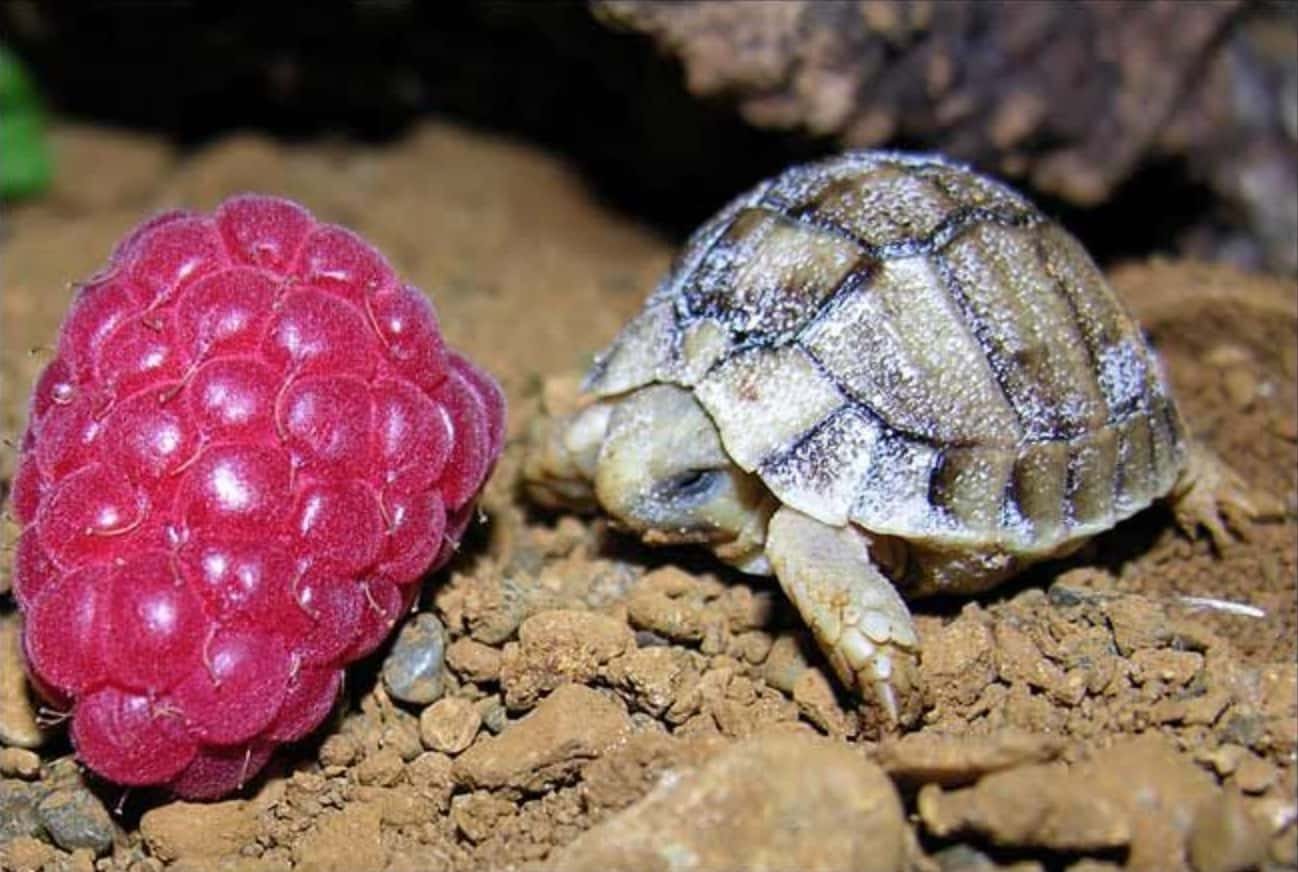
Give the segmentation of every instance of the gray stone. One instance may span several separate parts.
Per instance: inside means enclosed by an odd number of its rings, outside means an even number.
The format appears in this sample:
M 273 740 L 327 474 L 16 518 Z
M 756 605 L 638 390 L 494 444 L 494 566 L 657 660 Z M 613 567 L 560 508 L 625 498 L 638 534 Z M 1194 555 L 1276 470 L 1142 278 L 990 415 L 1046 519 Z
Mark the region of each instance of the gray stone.
M 390 696 L 401 701 L 418 705 L 427 705 L 440 698 L 444 692 L 446 636 L 442 623 L 432 614 L 420 613 L 401 630 L 393 647 L 384 662 L 382 670 L 383 682 Z
M 41 822 L 57 846 L 69 851 L 83 848 L 91 850 L 97 855 L 103 855 L 111 849 L 115 832 L 113 822 L 106 809 L 94 795 L 82 788 L 66 788 L 53 791 L 40 802 L 37 811 Z
M 10 779 L 0 780 L 0 845 L 7 844 L 15 839 L 26 836 L 37 837 L 42 834 L 43 829 L 36 807 L 46 792 L 37 786 Z
M 484 698 L 477 703 L 483 726 L 492 734 L 498 734 L 504 729 L 508 722 L 508 713 L 503 703 L 498 695 L 493 695 Z

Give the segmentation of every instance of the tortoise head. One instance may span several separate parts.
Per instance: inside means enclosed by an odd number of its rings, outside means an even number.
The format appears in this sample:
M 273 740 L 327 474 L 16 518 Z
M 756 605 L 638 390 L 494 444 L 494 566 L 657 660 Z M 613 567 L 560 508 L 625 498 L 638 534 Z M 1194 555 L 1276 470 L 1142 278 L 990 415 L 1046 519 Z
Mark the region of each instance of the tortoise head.
M 701 543 L 709 545 L 722 559 L 748 572 L 769 573 L 762 549 L 767 521 L 778 504 L 757 476 L 742 471 L 726 453 L 712 419 L 687 389 L 656 383 L 543 421 L 533 432 L 531 451 L 523 474 L 531 496 L 544 504 L 580 509 L 601 507 L 621 525 L 651 544 Z

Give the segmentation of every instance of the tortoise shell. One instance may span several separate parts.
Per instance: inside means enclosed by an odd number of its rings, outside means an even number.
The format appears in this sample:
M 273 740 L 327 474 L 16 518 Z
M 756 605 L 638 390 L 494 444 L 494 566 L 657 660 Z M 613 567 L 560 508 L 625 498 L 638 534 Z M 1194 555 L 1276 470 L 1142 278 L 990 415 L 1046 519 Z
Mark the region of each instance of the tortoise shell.
M 857 152 L 789 169 L 738 197 L 697 231 L 644 307 L 590 370 L 585 388 L 598 396 L 614 396 L 657 381 L 688 387 L 714 420 L 726 451 L 740 468 L 757 474 L 780 501 L 827 524 L 854 522 L 868 530 L 945 547 L 992 548 L 1019 555 L 1046 554 L 1115 524 L 1170 491 L 1185 457 L 1184 431 L 1155 357 L 1137 326 L 1080 244 L 1014 190 L 942 158 L 886 152 Z

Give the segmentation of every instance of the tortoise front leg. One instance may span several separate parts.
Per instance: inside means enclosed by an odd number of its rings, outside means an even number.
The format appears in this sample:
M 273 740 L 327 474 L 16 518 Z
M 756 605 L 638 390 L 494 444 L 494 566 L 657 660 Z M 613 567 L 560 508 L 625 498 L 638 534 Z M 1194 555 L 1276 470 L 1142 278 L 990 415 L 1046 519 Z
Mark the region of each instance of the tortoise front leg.
M 769 521 L 765 551 L 783 589 L 812 630 L 816 640 L 842 681 L 858 693 L 873 692 L 892 724 L 910 724 L 919 716 L 921 704 L 918 682 L 918 638 L 908 609 L 893 585 L 870 558 L 867 539 L 855 526 L 833 527 L 787 507 L 781 507 Z

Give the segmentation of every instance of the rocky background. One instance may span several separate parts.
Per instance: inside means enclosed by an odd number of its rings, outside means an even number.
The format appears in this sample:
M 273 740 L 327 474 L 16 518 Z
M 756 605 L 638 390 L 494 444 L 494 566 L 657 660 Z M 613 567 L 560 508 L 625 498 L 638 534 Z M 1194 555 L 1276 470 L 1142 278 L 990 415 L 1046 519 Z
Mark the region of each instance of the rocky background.
M 78 16 L 18 2 L 1 7 L 5 35 L 22 33 L 37 76 L 59 100 L 52 138 L 58 173 L 46 196 L 7 207 L 0 247 L 0 431 L 12 443 L 22 430 L 26 395 L 78 279 L 93 272 L 122 233 L 150 211 L 175 204 L 207 209 L 235 190 L 280 192 L 368 237 L 436 303 L 447 338 L 500 378 L 510 399 L 510 443 L 459 559 L 428 582 L 419 608 L 394 643 L 352 673 L 334 719 L 229 802 L 189 805 L 100 783 L 78 769 L 53 712 L 40 713 L 23 680 L 5 559 L 0 570 L 0 869 L 72 872 L 526 869 L 1110 870 L 1298 868 L 1298 315 L 1292 280 L 1152 252 L 1175 250 L 1176 235 L 1149 237 L 1136 249 L 1098 239 L 1112 279 L 1158 346 L 1190 427 L 1284 510 L 1223 552 L 1179 534 L 1162 508 L 1143 513 L 1073 556 L 976 600 L 919 604 L 927 714 L 915 733 L 876 736 L 836 684 L 775 584 L 734 574 L 695 550 L 650 551 L 593 518 L 537 513 L 516 492 L 522 441 L 553 376 L 580 370 L 640 303 L 688 225 L 783 160 L 832 147 L 833 132 L 776 134 L 742 120 L 735 91 L 695 102 L 683 73 L 643 36 L 605 31 L 603 21 L 633 27 L 669 7 L 555 7 L 551 18 L 517 5 L 483 7 L 421 44 L 432 20 L 422 6 L 391 3 L 352 9 L 355 52 L 306 17 L 287 52 L 273 10 L 260 37 L 239 12 L 182 15 L 159 5 Z M 385 77 L 416 44 L 439 95 L 499 83 L 463 121 L 413 120 L 436 98 Z M 1141 159 L 1115 178 L 1109 206 L 1078 212 L 1080 235 L 1111 207 L 1158 214 L 1162 175 L 1146 179 Z M 1250 11 L 1230 8 L 1210 44 L 1220 49 Z M 587 116 L 574 105 L 568 68 L 586 69 Z M 166 53 L 138 21 L 175 25 Z M 474 69 L 463 62 L 486 44 L 496 53 Z M 422 28 L 388 27 L 403 16 L 428 18 Z M 53 63 L 78 47 L 87 66 Z M 13 456 L 0 453 L 0 483 L 12 473 Z M 156 102 L 123 99 L 152 87 Z
M 796 130 L 846 148 L 900 145 L 940 150 L 1012 179 L 1072 206 L 1091 208 L 1117 199 L 1134 208 L 1104 242 L 1135 254 L 1151 237 L 1122 240 L 1147 219 L 1145 232 L 1169 235 L 1181 249 L 1291 272 L 1298 266 L 1298 6 L 1237 0 L 1127 4 L 1095 0 L 1067 3 L 814 2 L 656 3 L 651 0 L 602 0 L 596 7 L 605 22 L 650 36 L 658 47 L 680 61 L 691 94 L 725 97 L 752 126 L 774 130 Z
M 18 0 L 0 6 L 0 36 L 25 59 L 57 106 L 78 115 L 157 130 L 182 143 L 200 143 L 233 128 L 266 130 L 289 136 L 336 135 L 388 138 L 433 111 L 546 144 L 581 166 L 607 197 L 679 236 L 735 192 L 797 159 L 845 147 L 895 147 L 939 150 L 1024 185 L 1083 234 L 1102 259 L 1171 250 L 1291 274 L 1298 272 L 1298 6 L 1283 0 L 1154 0 L 1148 3 L 937 0 L 674 2 L 595 0 L 588 6 L 504 0 L 452 5 L 399 0 L 311 7 L 198 3 L 52 4 Z

